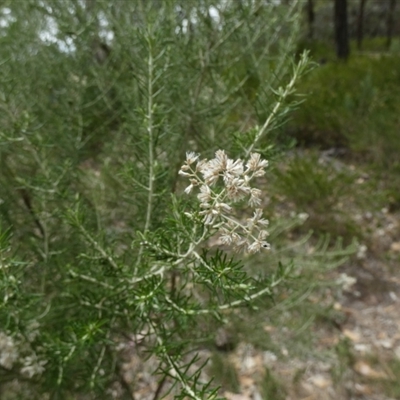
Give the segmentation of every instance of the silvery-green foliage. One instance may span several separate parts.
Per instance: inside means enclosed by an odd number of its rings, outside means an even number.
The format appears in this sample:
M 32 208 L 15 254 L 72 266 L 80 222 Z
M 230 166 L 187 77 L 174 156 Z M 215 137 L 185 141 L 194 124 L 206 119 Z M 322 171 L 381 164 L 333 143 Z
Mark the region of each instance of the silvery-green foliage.
M 126 349 L 155 357 L 153 373 L 160 373 L 158 396 L 170 391 L 178 398 L 209 399 L 218 397 L 215 388 L 204 380 L 202 364 L 196 357 L 196 346 L 225 315 L 228 309 L 249 304 L 257 297 L 272 295 L 273 289 L 288 276 L 290 268 L 280 264 L 266 279 L 247 275 L 245 261 L 220 251 L 208 251 L 206 242 L 220 229 L 225 244 L 240 244 L 235 234 L 244 236 L 249 254 L 268 246 L 261 216 L 261 192 L 257 186 L 245 186 L 246 173 L 226 189 L 248 191 L 251 207 L 257 207 L 248 224 L 258 225 L 257 236 L 250 240 L 249 225 L 213 225 L 194 198 L 183 193 L 185 184 L 179 174 L 188 152 L 202 153 L 202 157 L 213 157 L 217 149 L 224 149 L 230 160 L 259 161 L 267 157 L 272 141 L 271 131 L 279 126 L 296 103 L 295 84 L 310 65 L 305 54 L 295 63 L 292 57 L 298 30 L 298 10 L 295 1 L 289 7 L 261 0 L 223 1 L 202 0 L 130 1 L 27 0 L 1 3 L 0 68 L 0 106 L 3 116 L 0 131 L 0 210 L 2 247 L 0 257 L 0 373 L 5 397 L 9 390 L 22 398 L 77 398 L 85 394 L 105 398 L 131 396 L 137 382 L 128 382 L 122 370 Z M 241 175 L 243 165 L 236 163 L 231 170 Z M 226 205 L 224 220 L 231 205 Z

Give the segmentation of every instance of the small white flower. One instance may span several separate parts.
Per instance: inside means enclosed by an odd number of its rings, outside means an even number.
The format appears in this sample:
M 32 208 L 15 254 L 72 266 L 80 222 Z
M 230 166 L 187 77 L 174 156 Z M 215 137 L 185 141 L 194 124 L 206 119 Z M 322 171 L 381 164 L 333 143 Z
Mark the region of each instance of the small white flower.
M 249 243 L 247 239 L 244 239 L 242 238 L 236 242 L 233 248 L 234 251 L 237 252 L 243 251 L 247 246 L 248 248 Z
M 261 155 L 258 153 L 251 153 L 250 158 L 246 164 L 247 169 L 246 172 L 251 171 L 255 171 L 262 170 L 268 166 L 268 161 L 266 160 L 261 160 Z M 254 175 L 257 176 L 261 176 L 259 175 Z
M 221 234 L 220 239 L 223 244 L 229 245 L 233 244 L 238 243 L 241 239 L 240 235 L 232 230 L 229 230 L 224 227 L 221 227 L 220 230 Z M 224 224 L 227 225 L 229 224 Z
M 187 165 L 191 165 L 193 163 L 198 159 L 199 155 L 193 152 L 186 152 L 186 161 Z
M 191 184 L 183 191 L 187 194 L 191 194 L 189 193 L 191 192 L 193 188 L 193 184 Z
M 230 245 L 233 243 L 232 236 L 229 234 L 224 234 L 220 236 L 220 239 L 221 243 L 229 246 Z
M 231 181 L 234 177 L 238 177 L 242 175 L 244 170 L 243 167 L 243 163 L 240 159 L 236 160 L 228 159 L 227 161 L 226 168 L 224 172 L 224 181 L 227 183 Z
M 227 165 L 228 159 L 228 158 L 224 150 L 218 150 L 215 154 L 215 159 L 212 161 L 215 161 L 215 165 L 218 167 L 219 171 L 225 170 Z
M 191 174 L 186 172 L 185 172 L 181 169 L 178 173 L 179 175 L 183 175 L 181 176 L 187 177 L 191 176 Z
M 238 233 L 234 232 L 231 233 L 232 240 L 234 244 L 238 244 L 240 243 L 242 239 L 240 235 Z
M 248 246 L 247 251 L 251 254 L 253 254 L 259 252 L 261 248 L 261 242 L 257 240 Z
M 202 172 L 205 182 L 208 185 L 213 185 L 218 181 L 219 175 L 219 169 L 212 165 L 211 160 L 208 164 L 203 167 L 201 172 Z
M 191 184 L 183 191 L 187 194 L 190 194 L 191 190 L 192 192 L 193 187 L 198 185 L 198 181 L 194 179 L 192 179 L 190 180 Z
M 263 226 L 267 226 L 269 225 L 269 221 L 266 219 L 259 219 L 258 222 L 258 224 Z
M 258 252 L 262 249 L 268 250 L 270 249 L 270 245 L 268 242 L 259 240 L 255 240 L 252 244 L 249 245 L 247 249 L 250 254 L 253 254 Z
M 243 179 L 235 178 L 233 179 L 232 179 L 230 183 L 226 186 L 228 198 L 233 199 L 231 200 L 236 201 L 240 200 L 244 197 L 249 194 L 250 190 L 250 187 L 246 185 L 245 181 Z
M 217 218 L 220 214 L 220 211 L 215 209 L 215 208 L 210 207 L 202 211 L 198 214 L 203 215 L 204 215 L 203 222 L 206 225 L 213 225 Z
M 250 198 L 248 202 L 248 204 L 252 207 L 260 206 L 261 204 L 261 194 L 262 194 L 261 190 L 256 188 L 252 188 L 250 192 L 251 197 Z
M 253 176 L 256 177 L 261 177 L 265 175 L 265 173 L 264 169 L 258 169 L 258 170 L 254 172 Z
M 211 189 L 206 185 L 202 185 L 200 188 L 200 192 L 197 196 L 201 203 L 206 203 L 211 200 Z
M 216 203 L 216 208 L 219 210 L 221 210 L 226 213 L 229 214 L 233 211 L 232 207 L 225 203 Z
M 256 209 L 254 212 L 254 213 L 253 217 L 248 219 L 247 225 L 250 229 L 251 226 L 251 228 L 256 225 L 267 226 L 269 225 L 269 221 L 265 219 L 262 218 L 262 209 Z
M 259 208 L 254 211 L 253 218 L 252 217 L 253 222 L 257 223 L 261 218 L 263 213 L 263 210 Z
M 259 233 L 258 238 L 258 240 L 263 241 L 269 236 L 269 232 L 265 230 L 261 230 Z
M 203 160 L 198 161 L 196 167 L 196 172 L 202 172 L 205 167 L 206 166 L 208 162 L 207 159 L 203 159 Z

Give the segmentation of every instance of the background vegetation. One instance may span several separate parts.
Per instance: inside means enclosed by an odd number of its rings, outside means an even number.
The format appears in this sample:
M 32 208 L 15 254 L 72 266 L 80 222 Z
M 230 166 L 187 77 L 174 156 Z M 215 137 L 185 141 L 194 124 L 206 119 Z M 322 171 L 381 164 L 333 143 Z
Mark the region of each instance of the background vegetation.
M 346 62 L 337 60 L 334 26 L 335 1 L 123 1 L 2 1 L 0 5 L 0 113 L 0 365 L 0 396 L 5 399 L 168 398 L 233 398 L 233 393 L 267 399 L 300 398 L 309 368 L 326 372 L 338 398 L 350 399 L 354 392 L 347 390 L 349 375 L 360 364 L 345 328 L 347 314 L 341 305 L 354 292 L 374 291 L 358 284 L 363 281 L 352 268 L 361 265 L 367 252 L 377 275 L 396 278 L 399 254 L 393 244 L 400 242 L 399 213 L 400 124 L 399 11 L 391 1 L 347 1 L 349 54 Z M 216 237 L 189 231 L 193 224 L 183 213 L 196 207 L 195 201 L 182 194 L 185 184 L 177 174 L 188 150 L 209 158 L 219 149 L 225 149 L 231 158 L 246 158 L 252 149 L 271 161 L 269 171 L 259 184 L 265 195 L 262 205 L 270 222 L 271 253 L 250 257 L 233 255 L 229 249 L 216 250 Z M 365 386 L 372 380 L 377 393 L 397 396 L 397 358 L 367 353 L 361 362 L 384 369 L 386 375 L 361 375 Z M 330 339 L 336 329 L 341 337 L 316 353 L 323 331 Z M 178 258 L 187 249 L 200 253 L 203 261 Z M 375 235 L 392 223 L 388 245 Z M 286 381 L 282 365 L 295 365 Z M 246 215 L 246 205 L 240 205 L 243 220 Z M 204 262 L 213 268 L 195 269 Z M 356 286 L 347 273 L 359 279 Z M 360 37 L 361 5 L 363 25 Z M 383 259 L 386 268 L 377 269 Z M 385 293 L 398 291 L 382 287 Z

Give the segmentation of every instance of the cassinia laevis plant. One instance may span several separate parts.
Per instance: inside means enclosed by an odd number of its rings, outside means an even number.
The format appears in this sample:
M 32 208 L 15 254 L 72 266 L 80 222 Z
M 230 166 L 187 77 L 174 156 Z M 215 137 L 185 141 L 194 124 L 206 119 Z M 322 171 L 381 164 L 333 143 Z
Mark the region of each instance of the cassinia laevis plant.
M 268 221 L 262 217 L 262 209 L 258 208 L 261 204 L 261 190 L 250 186 L 252 180 L 265 174 L 265 169 L 268 165 L 268 161 L 262 159 L 259 153 L 251 153 L 249 159 L 246 164 L 240 159 L 235 160 L 229 159 L 224 150 L 218 150 L 215 154 L 215 158 L 210 160 L 199 160 L 199 156 L 192 152 L 186 152 L 186 160 L 178 173 L 190 179 L 190 184 L 184 191 L 189 194 L 195 187 L 199 187 L 200 193 L 196 196 L 200 202 L 202 221 L 206 225 L 219 231 L 221 244 L 232 245 L 235 251 L 246 251 L 253 254 L 263 249 L 270 249 L 270 244 L 266 242 Z M 244 224 L 233 217 L 233 209 L 232 205 L 247 198 L 248 206 L 255 209 L 252 218 L 248 218 Z M 188 213 L 189 218 L 194 216 Z M 222 186 L 217 184 L 222 181 Z
M 262 194 L 255 181 L 263 177 L 268 163 L 259 155 L 274 155 L 274 139 L 291 110 L 299 104 L 296 86 L 311 65 L 306 53 L 294 62 L 301 25 L 302 2 L 298 0 L 271 5 L 264 1 L 169 0 L 119 1 L 31 0 L 27 2 L 8 2 L 0 11 L 7 23 L 0 29 L 8 45 L 0 46 L 1 72 L 0 108 L 4 110 L 0 133 L 0 400 L 85 399 L 119 400 L 126 399 L 216 399 L 222 392 L 204 364 L 211 353 L 203 353 L 221 324 L 230 322 L 233 308 L 262 306 L 262 319 L 278 287 L 294 274 L 293 265 L 299 263 L 303 276 L 306 268 L 300 257 L 310 257 L 304 249 L 285 251 L 286 238 L 279 234 L 299 223 L 275 218 L 273 228 L 262 215 Z M 275 248 L 261 257 L 232 256 L 226 247 L 250 254 L 268 250 L 268 228 Z M 189 149 L 216 154 L 211 160 L 203 160 L 195 153 L 184 153 Z M 187 182 L 185 193 L 177 195 L 182 175 Z M 51 42 L 42 33 L 56 26 Z M 209 245 L 216 237 L 223 246 L 211 250 Z M 187 198 L 192 192 L 198 199 L 194 208 Z M 234 151 L 242 159 L 228 158 Z

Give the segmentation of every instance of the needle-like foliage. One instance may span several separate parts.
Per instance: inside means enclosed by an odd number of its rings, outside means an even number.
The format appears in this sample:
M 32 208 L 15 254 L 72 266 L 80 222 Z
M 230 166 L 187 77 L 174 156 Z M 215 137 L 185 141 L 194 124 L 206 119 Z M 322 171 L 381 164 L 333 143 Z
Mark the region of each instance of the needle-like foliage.
M 120 1 L 28 0 L 21 2 L 4 1 L 0 6 L 0 107 L 1 111 L 0 144 L 0 390 L 2 398 L 42 399 L 133 398 L 141 375 L 130 376 L 124 366 L 128 357 L 138 357 L 143 366 L 148 362 L 153 366 L 151 373 L 161 375 L 153 397 L 174 396 L 178 399 L 216 399 L 219 393 L 204 372 L 204 361 L 196 355 L 198 345 L 233 308 L 249 305 L 257 298 L 270 295 L 292 272 L 292 263 L 271 265 L 275 271 L 267 279 L 250 276 L 245 266 L 248 255 L 236 256 L 224 247 L 233 244 L 251 254 L 262 250 L 268 263 L 269 246 L 262 211 L 261 177 L 273 143 L 273 134 L 296 104 L 295 85 L 310 64 L 305 54 L 295 62 L 292 58 L 298 27 L 298 4 L 278 5 L 267 1 L 155 0 Z M 215 187 L 208 200 L 198 202 L 179 173 L 189 151 L 210 158 L 221 148 L 229 164 L 217 172 L 225 176 L 226 189 Z M 255 209 L 245 218 L 246 209 L 239 192 L 250 196 L 246 201 Z M 205 192 L 208 183 L 205 175 L 195 178 Z M 222 247 L 217 250 L 210 244 L 222 233 Z

